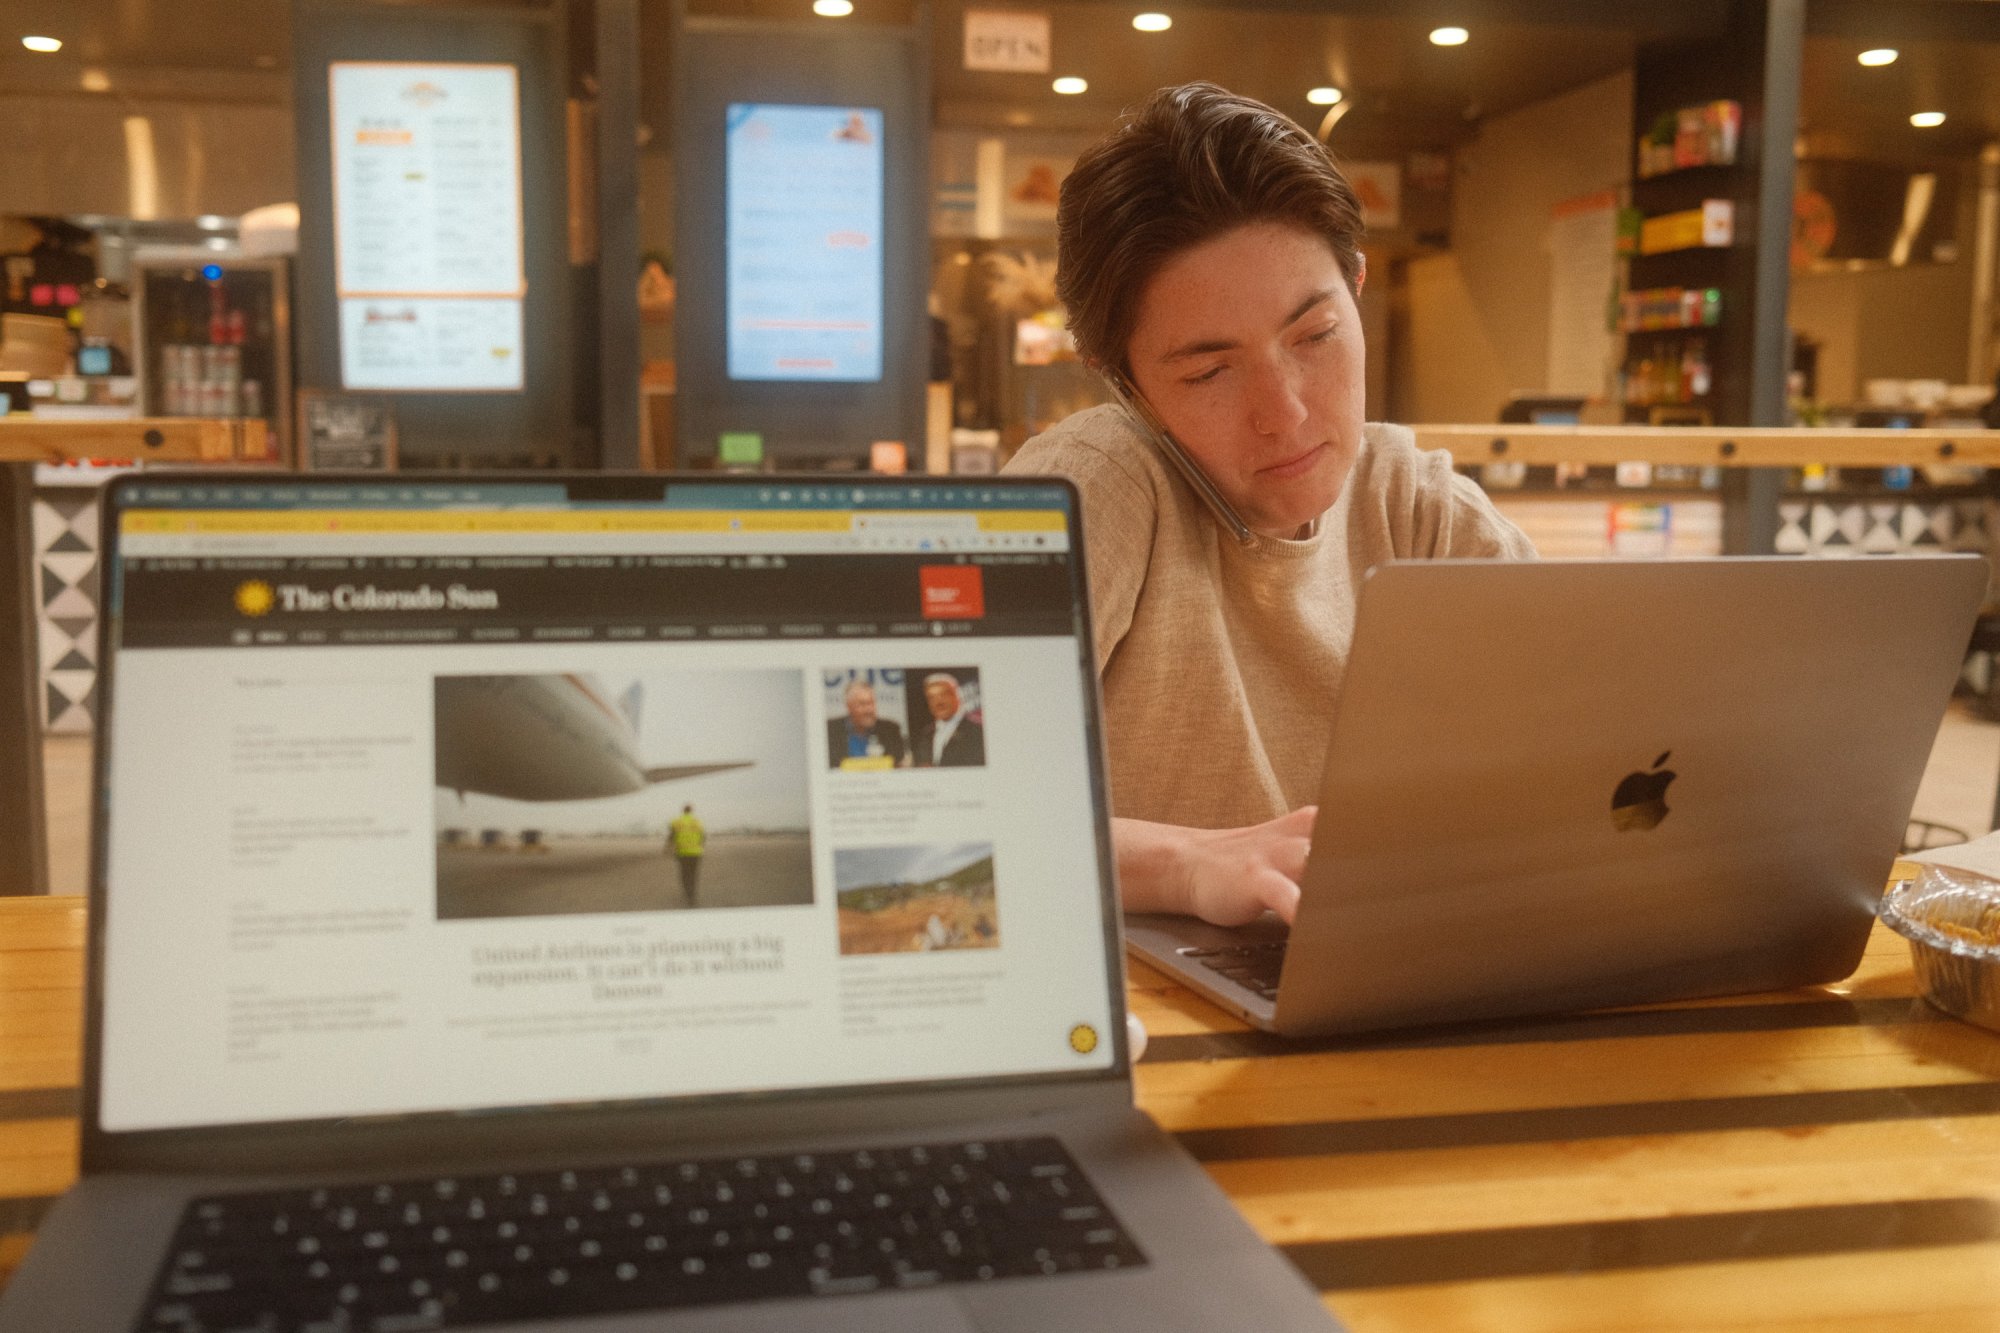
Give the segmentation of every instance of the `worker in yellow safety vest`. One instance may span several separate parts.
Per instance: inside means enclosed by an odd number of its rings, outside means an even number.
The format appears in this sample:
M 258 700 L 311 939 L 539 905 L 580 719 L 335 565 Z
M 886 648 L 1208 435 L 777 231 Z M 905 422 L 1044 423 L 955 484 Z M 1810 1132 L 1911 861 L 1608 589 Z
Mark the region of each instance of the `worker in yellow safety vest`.
M 688 907 L 695 906 L 699 872 L 705 849 L 705 828 L 693 811 L 692 804 L 687 804 L 680 816 L 674 819 L 669 826 L 668 848 L 678 861 L 681 886 Z

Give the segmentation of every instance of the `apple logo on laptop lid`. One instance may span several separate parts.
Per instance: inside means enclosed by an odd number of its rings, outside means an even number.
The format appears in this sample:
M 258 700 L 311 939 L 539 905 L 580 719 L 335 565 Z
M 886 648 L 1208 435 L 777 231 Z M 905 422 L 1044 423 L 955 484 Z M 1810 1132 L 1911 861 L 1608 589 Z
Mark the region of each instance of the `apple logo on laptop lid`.
M 1661 767 L 1671 755 L 1669 751 L 1661 754 L 1653 763 L 1651 771 L 1634 772 L 1626 776 L 1617 787 L 1611 801 L 1612 822 L 1618 831 L 1644 831 L 1656 827 L 1670 811 L 1664 799 L 1667 789 L 1677 776 L 1675 772 Z

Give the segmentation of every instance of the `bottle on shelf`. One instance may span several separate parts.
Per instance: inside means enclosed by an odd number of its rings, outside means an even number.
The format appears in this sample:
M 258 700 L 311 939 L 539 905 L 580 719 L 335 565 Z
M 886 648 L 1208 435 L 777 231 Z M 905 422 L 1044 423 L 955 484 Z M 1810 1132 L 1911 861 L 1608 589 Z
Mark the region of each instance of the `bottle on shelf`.
M 1712 387 L 1712 370 L 1708 357 L 1704 338 L 1697 337 L 1689 340 L 1683 359 L 1683 374 L 1685 389 L 1682 402 L 1707 397 Z

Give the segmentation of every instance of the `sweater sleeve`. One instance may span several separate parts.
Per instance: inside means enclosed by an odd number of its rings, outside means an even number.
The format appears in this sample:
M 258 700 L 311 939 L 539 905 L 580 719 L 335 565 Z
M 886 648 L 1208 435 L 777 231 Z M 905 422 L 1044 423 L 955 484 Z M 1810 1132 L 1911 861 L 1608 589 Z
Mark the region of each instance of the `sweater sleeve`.
M 1086 569 L 1097 668 L 1100 676 L 1130 628 L 1152 557 L 1161 500 L 1147 471 L 1119 458 L 1115 449 L 1102 448 L 1066 424 L 1027 443 L 1004 469 L 1011 474 L 1064 476 L 1076 485 L 1081 497 Z

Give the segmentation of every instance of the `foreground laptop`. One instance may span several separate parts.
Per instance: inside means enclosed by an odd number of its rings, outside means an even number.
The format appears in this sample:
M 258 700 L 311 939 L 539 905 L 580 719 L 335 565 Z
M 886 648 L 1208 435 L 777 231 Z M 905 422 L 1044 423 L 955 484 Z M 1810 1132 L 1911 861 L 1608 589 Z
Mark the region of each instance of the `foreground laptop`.
M 1317 1297 L 1133 1103 L 1076 495 L 1058 482 L 962 487 L 894 481 L 206 477 L 121 479 L 105 495 L 105 627 L 81 1181 L 53 1211 L 0 1308 L 5 1333 L 217 1329 L 1110 1330 L 1331 1327 Z
M 1380 567 L 1362 588 L 1353 651 L 1337 705 L 1300 904 L 1290 931 L 1271 916 L 1235 932 L 1183 918 L 1129 917 L 1129 947 L 1259 1027 L 1289 1034 L 1333 1033 L 1742 993 L 1833 982 L 1857 966 L 1987 583 L 1987 564 L 1975 555 L 1834 560 L 1722 559 L 1663 562 L 1425 562 Z

